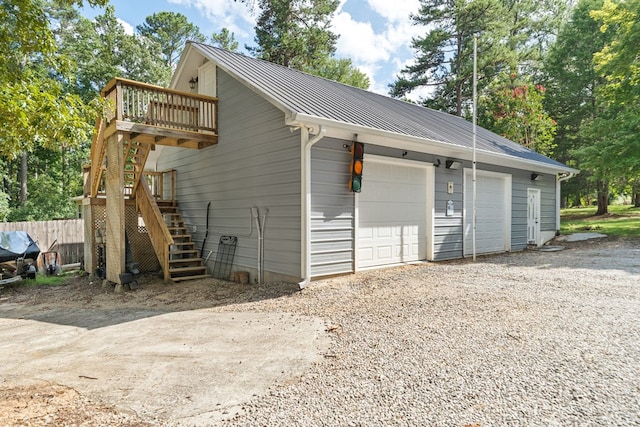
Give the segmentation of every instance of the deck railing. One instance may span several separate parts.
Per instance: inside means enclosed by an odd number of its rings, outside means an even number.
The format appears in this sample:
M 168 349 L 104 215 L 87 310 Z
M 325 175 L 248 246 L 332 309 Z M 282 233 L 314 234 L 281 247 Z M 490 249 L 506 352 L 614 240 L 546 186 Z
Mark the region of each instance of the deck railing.
M 143 171 L 143 176 L 151 193 L 151 197 L 157 201 L 163 201 L 176 202 L 175 184 L 176 176 L 176 171 L 172 169 L 158 172 L 150 171 Z M 90 185 L 92 181 L 90 179 L 92 171 L 90 165 L 83 166 L 84 178 L 84 197 L 95 197 L 100 195 L 104 196 L 104 184 L 100 178 L 102 185 L 97 188 L 95 194 L 91 196 L 91 189 Z M 125 196 L 132 196 L 134 189 L 130 186 L 125 186 L 124 192 Z M 101 170 L 97 171 L 102 175 Z
M 102 90 L 102 96 L 110 101 L 111 108 L 107 112 L 106 117 L 107 125 L 113 120 L 121 120 L 186 131 L 217 133 L 217 98 L 197 94 L 187 93 L 120 78 L 115 78 Z
M 175 202 L 175 184 L 176 170 L 170 169 L 172 170 L 160 171 L 161 172 L 144 171 L 143 175 L 146 179 L 148 185 L 151 191 L 153 198 L 158 201 L 166 201 Z

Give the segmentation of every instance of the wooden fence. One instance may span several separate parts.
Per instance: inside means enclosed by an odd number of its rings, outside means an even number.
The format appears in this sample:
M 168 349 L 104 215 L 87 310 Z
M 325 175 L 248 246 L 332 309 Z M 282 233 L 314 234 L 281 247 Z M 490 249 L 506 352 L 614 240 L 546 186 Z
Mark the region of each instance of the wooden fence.
M 49 250 L 58 252 L 61 264 L 68 264 L 81 262 L 84 255 L 84 227 L 83 219 L 73 219 L 71 220 L 63 220 L 41 221 L 0 223 L 0 231 L 26 231 L 37 244 L 41 252 L 45 252 Z

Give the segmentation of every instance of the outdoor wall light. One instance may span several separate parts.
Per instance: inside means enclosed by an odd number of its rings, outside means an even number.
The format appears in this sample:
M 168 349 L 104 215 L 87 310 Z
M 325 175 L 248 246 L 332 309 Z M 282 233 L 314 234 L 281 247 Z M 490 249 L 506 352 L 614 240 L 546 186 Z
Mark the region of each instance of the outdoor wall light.
M 538 181 L 542 179 L 542 175 L 541 174 L 533 173 L 531 175 L 531 180 L 534 181 Z
M 189 81 L 190 89 L 194 90 L 196 88 L 198 81 L 198 77 L 196 76 L 197 77 L 192 77 Z
M 441 160 L 438 158 L 437 158 L 433 165 L 436 167 L 439 167 L 441 164 Z
M 455 170 L 459 169 L 459 168 L 461 164 L 459 161 L 450 160 L 446 160 L 445 167 L 448 169 Z

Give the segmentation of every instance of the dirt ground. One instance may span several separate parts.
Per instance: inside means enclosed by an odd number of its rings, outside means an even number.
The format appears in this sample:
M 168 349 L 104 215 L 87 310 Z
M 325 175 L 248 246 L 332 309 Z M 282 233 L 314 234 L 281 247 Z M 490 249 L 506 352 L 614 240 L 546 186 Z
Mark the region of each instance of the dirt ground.
M 114 293 L 114 286 L 91 280 L 85 275 L 70 278 L 64 286 L 6 286 L 0 290 L 0 351 L 4 359 L 0 368 L 0 426 L 98 426 L 207 425 L 234 415 L 242 403 L 277 382 L 284 382 L 305 370 L 329 343 L 322 319 L 278 313 L 248 313 L 239 308 L 244 303 L 286 296 L 297 292 L 297 286 L 289 284 L 243 285 L 211 279 L 166 285 L 154 275 L 138 276 L 138 290 Z

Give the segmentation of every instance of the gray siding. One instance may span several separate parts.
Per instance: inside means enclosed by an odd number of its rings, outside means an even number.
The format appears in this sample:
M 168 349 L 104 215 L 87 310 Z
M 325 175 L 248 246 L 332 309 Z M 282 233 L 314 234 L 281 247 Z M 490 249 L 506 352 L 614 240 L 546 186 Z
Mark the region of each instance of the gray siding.
M 540 231 L 543 232 L 547 231 L 556 232 L 556 207 L 555 176 L 551 175 L 545 175 L 541 181 L 530 181 L 531 172 L 525 171 L 512 171 L 513 176 L 512 181 L 512 204 L 513 208 L 512 217 L 512 250 L 520 250 L 527 247 L 527 189 L 540 189 Z
M 531 181 L 531 171 L 527 171 L 483 164 L 477 164 L 478 169 L 509 174 L 512 176 L 512 203 L 511 226 L 511 251 L 524 250 L 527 246 L 527 188 L 535 188 L 541 190 L 541 232 L 548 231 L 555 231 L 556 227 L 555 223 L 556 219 L 555 212 L 556 207 L 555 176 L 551 175 L 544 175 L 542 180 L 538 181 Z M 463 162 L 464 167 L 472 167 L 471 162 Z
M 352 272 L 354 256 L 354 194 L 348 190 L 350 156 L 349 151 L 342 146 L 350 142 L 329 138 L 324 138 L 312 147 L 311 156 L 311 275 L 315 277 L 325 275 Z
M 463 170 L 462 166 L 457 170 L 448 170 L 443 164 L 435 170 L 434 233 L 434 260 L 444 260 L 448 259 L 461 258 L 463 253 Z M 454 201 L 454 215 L 450 216 L 446 216 L 446 208 L 448 199 Z M 454 190 L 453 194 L 447 193 L 448 182 L 454 182 Z
M 263 215 L 268 209 L 264 237 L 264 267 L 266 274 L 273 273 L 300 278 L 300 226 L 300 170 L 300 132 L 292 132 L 284 123 L 284 114 L 273 106 L 222 71 L 218 70 L 217 78 L 219 105 L 219 141 L 217 145 L 200 150 L 181 149 L 165 147 L 158 163 L 158 170 L 177 169 L 177 196 L 179 207 L 199 249 L 205 236 L 207 203 L 211 202 L 209 221 L 209 233 L 202 256 L 214 251 L 207 264 L 211 272 L 221 234 L 238 236 L 238 245 L 234 261 L 234 269 L 247 269 L 253 272 L 257 269 L 257 230 L 251 220 L 251 207 L 258 207 Z

